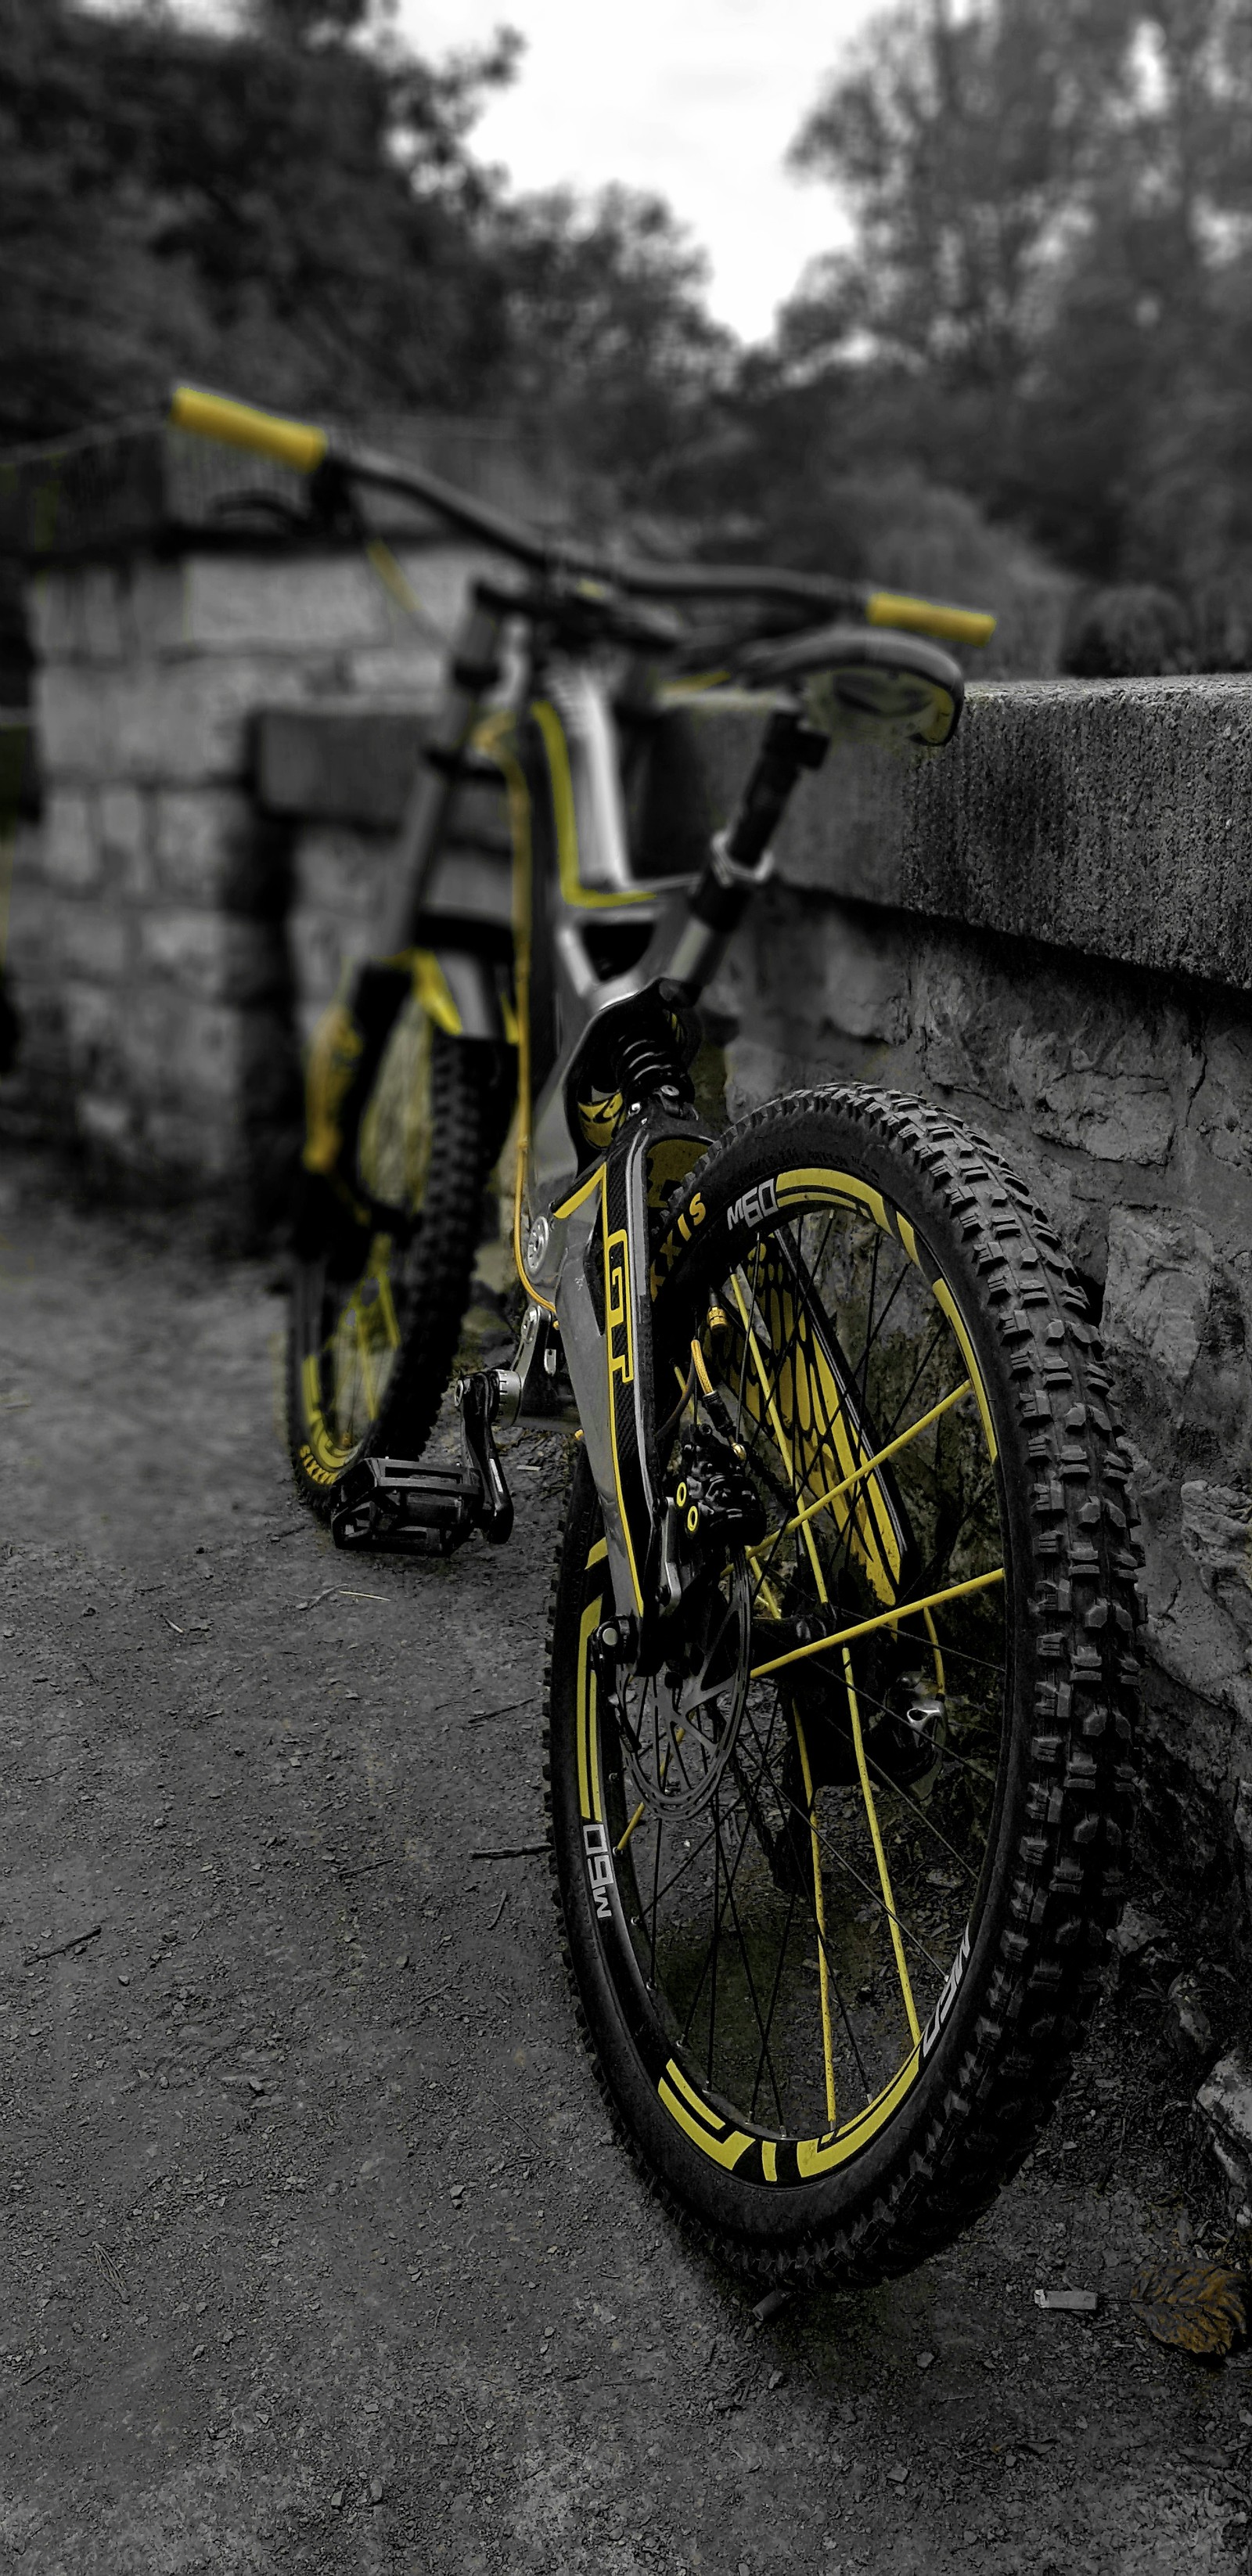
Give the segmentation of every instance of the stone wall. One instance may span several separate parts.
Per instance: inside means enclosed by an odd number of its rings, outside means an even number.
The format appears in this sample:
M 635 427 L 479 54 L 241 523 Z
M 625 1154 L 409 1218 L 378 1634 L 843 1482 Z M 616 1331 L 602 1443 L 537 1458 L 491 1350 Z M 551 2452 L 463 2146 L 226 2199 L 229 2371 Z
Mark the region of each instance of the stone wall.
M 1010 1155 L 1067 1245 L 1102 1319 L 1143 1517 L 1149 1602 L 1145 1822 L 1158 1847 L 1188 1872 L 1219 1928 L 1248 1927 L 1252 1889 L 1252 811 L 1252 681 L 976 687 L 956 757 L 909 763 L 857 749 L 805 787 L 785 836 L 763 922 L 732 958 L 721 997 L 740 1014 L 730 1099 L 735 1112 L 794 1084 L 847 1077 L 921 1094 L 948 1106 Z M 733 719 L 689 719 L 688 741 L 710 814 L 724 811 L 746 753 Z
M 435 690 L 441 645 L 475 561 L 464 547 L 410 544 L 399 558 L 422 607 L 420 623 L 401 610 L 359 554 L 257 548 L 136 552 L 119 561 L 46 567 L 30 587 L 37 662 L 34 711 L 44 794 L 41 829 L 25 831 L 14 875 L 9 959 L 27 1030 L 20 1076 L 4 1089 L 27 1123 L 68 1127 L 115 1184 L 210 1199 L 226 1234 L 246 1237 L 279 1203 L 299 1111 L 299 1052 L 292 956 L 292 857 L 289 831 L 261 810 L 253 789 L 253 733 L 259 708 L 354 694 L 421 705 Z M 325 852 L 320 864 L 300 856 L 328 897 L 335 868 Z

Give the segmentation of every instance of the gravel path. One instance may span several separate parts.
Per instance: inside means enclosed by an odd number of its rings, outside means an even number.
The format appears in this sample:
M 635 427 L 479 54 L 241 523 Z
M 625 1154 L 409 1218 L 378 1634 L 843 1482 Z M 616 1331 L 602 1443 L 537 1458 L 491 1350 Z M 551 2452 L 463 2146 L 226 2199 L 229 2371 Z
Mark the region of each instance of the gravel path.
M 259 1269 L 209 1267 L 191 1248 L 55 1202 L 34 1167 L 9 1182 L 0 1224 L 0 1586 L 5 1882 L 0 1904 L 0 2164 L 9 2212 L 0 2335 L 0 2551 L 13 2576 L 228 2576 L 235 2570 L 635 2576 L 633 2572 L 916 2576 L 1229 2576 L 1248 2568 L 1252 2369 L 1202 2366 L 1146 2345 L 1125 2299 L 1143 2250 L 1222 2238 L 1185 2105 L 1195 2084 L 1160 2048 L 1160 1999 L 1135 1989 L 1110 2005 L 1042 2153 L 954 2254 L 867 2296 L 826 2292 L 759 2324 L 748 2302 L 660 2221 L 610 2138 L 562 1983 L 540 1840 L 540 1636 L 563 1469 L 554 1449 L 514 1443 L 520 1535 L 499 1555 L 475 1542 L 447 1565 L 338 1557 L 290 1498 L 274 1422 L 279 1304 Z M 1096 2287 L 1095 2319 L 1039 2312 L 1038 2283 Z

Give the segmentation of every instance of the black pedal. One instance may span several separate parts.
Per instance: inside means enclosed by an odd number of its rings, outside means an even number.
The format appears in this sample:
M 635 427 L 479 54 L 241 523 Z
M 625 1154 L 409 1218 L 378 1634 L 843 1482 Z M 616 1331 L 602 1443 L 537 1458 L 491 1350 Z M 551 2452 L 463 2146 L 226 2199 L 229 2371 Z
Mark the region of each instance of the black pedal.
M 371 1455 L 347 1470 L 339 1482 L 330 1523 L 333 1542 L 339 1549 L 387 1549 L 415 1553 L 449 1554 L 479 1526 L 482 1498 L 478 1476 L 463 1469 L 445 1469 Z
M 463 1462 L 458 1469 L 374 1456 L 357 1461 L 339 1480 L 331 1516 L 332 1541 L 341 1549 L 383 1548 L 417 1553 L 449 1554 L 477 1529 L 492 1545 L 504 1542 L 513 1530 L 514 1508 L 490 1426 L 500 1401 L 496 1373 L 489 1370 L 461 1380 L 454 1391 L 462 1422 Z

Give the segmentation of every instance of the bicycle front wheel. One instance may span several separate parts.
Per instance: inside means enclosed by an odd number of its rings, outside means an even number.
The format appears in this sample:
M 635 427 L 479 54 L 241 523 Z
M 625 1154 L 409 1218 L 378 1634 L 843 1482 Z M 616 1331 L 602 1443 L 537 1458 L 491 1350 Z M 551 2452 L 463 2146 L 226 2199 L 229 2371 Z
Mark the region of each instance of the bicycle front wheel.
M 906 2268 L 968 2224 L 1023 2156 L 1050 2106 L 1095 1995 L 1127 1816 L 1136 1594 L 1125 1455 L 1114 1434 L 1098 1340 L 1058 1244 L 1005 1168 L 950 1120 L 886 1095 L 848 1090 L 801 1095 L 757 1113 L 713 1151 L 666 1214 L 654 1268 L 658 1412 L 680 1404 L 664 1476 L 684 1512 L 738 1481 L 739 1547 L 692 1541 L 688 1585 L 660 1669 L 597 1682 L 591 1639 L 611 1603 L 597 1496 L 580 1457 L 556 1579 L 550 1653 L 550 1791 L 554 1860 L 570 1966 L 602 2085 L 628 2143 L 679 2214 L 746 2270 L 775 2277 L 824 2269 L 861 2283 Z
M 505 1139 L 514 1099 L 515 1059 L 512 1049 L 450 1037 L 436 1028 L 415 998 L 405 1003 L 387 1045 L 360 1125 L 356 1160 L 364 1201 L 388 1217 L 358 1224 L 343 1216 L 327 1227 L 325 1244 L 294 1259 L 288 1333 L 288 1439 L 295 1481 L 304 1498 L 325 1511 L 344 1469 L 370 1451 L 415 1458 L 430 1435 L 454 1362 L 471 1283 L 485 1185 Z

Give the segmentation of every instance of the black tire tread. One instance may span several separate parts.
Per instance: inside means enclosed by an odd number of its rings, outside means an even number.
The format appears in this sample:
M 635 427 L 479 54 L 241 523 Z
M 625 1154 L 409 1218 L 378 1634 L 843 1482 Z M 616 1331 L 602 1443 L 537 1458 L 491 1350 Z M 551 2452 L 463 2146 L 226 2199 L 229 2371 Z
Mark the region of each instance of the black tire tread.
M 513 1052 L 487 1043 L 455 1039 L 435 1030 L 431 1058 L 431 1146 L 410 1318 L 380 1413 L 354 1455 L 387 1454 L 416 1458 L 431 1435 L 451 1374 L 473 1274 L 484 1188 L 504 1143 L 512 1107 Z M 300 1460 L 300 1359 L 294 1332 L 289 1330 L 287 1345 L 287 1405 L 288 1449 L 297 1490 L 319 1517 L 329 1518 L 335 1489 L 311 1482 Z
M 1121 1901 L 1123 1860 L 1132 1811 L 1132 1757 L 1141 1556 L 1127 1486 L 1130 1457 L 1110 1411 L 1108 1374 L 1084 1295 L 1055 1231 L 996 1148 L 932 1105 L 866 1086 L 834 1086 L 789 1094 L 752 1112 L 725 1135 L 675 1192 L 658 1225 L 662 1235 L 724 1154 L 835 1105 L 877 1142 L 923 1170 L 972 1249 L 982 1272 L 986 1312 L 996 1326 L 1015 1379 L 1035 1477 L 1030 1509 L 1053 1580 L 1036 1592 L 1034 1611 L 1055 1683 L 1039 1684 L 1028 1771 L 1029 1830 L 1020 1836 L 1011 1893 L 976 2029 L 924 2137 L 876 2200 L 846 2227 L 764 2259 L 696 2221 L 640 2153 L 611 2096 L 577 1986 L 557 1873 L 549 1765 L 545 1765 L 553 1885 L 580 2031 L 617 2136 L 673 2219 L 732 2269 L 783 2285 L 830 2277 L 861 2286 L 907 2271 L 968 2227 L 1022 2163 L 1050 2114 L 1101 1988 L 1100 1961 Z M 551 1695 L 561 1561 L 558 1551 L 549 1607 L 545 1692 Z M 1073 1654 L 1103 1640 L 1096 1663 Z

